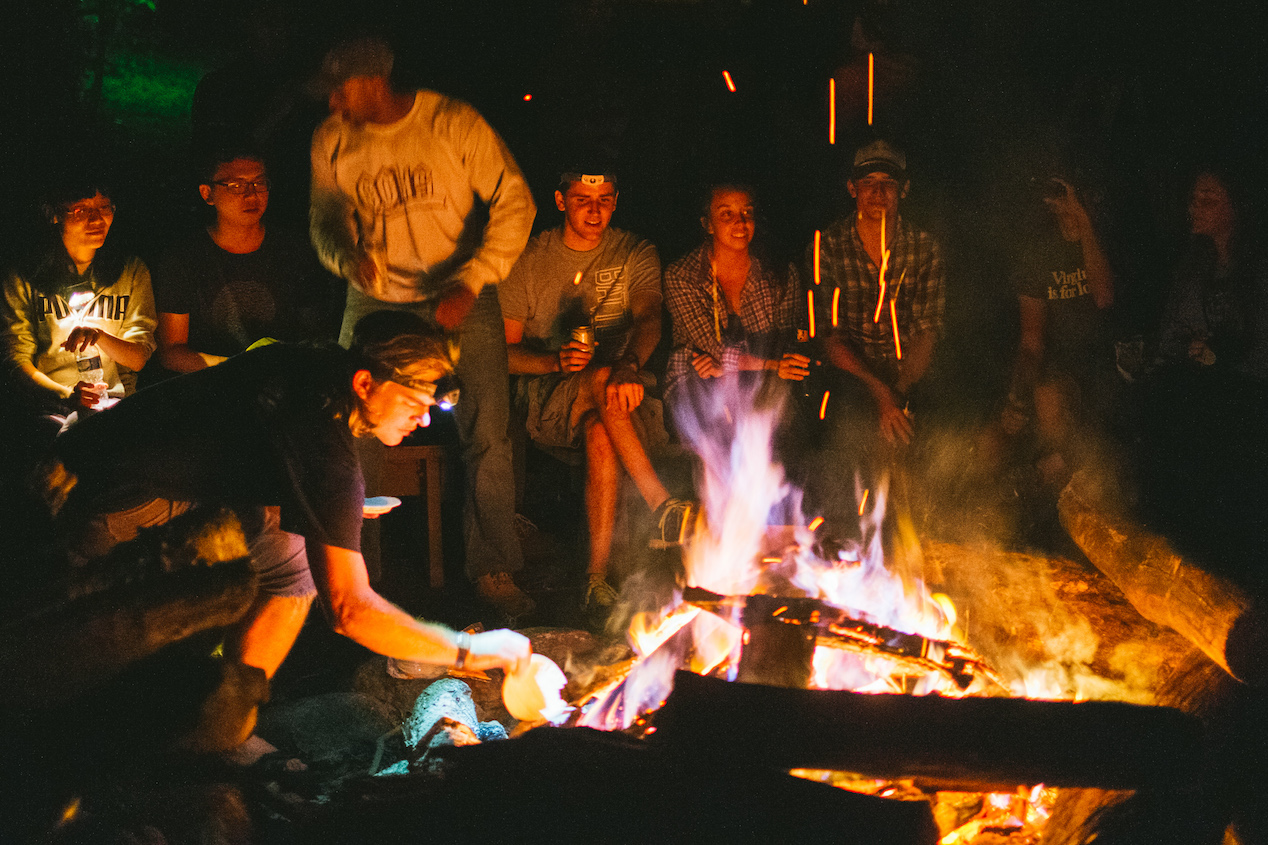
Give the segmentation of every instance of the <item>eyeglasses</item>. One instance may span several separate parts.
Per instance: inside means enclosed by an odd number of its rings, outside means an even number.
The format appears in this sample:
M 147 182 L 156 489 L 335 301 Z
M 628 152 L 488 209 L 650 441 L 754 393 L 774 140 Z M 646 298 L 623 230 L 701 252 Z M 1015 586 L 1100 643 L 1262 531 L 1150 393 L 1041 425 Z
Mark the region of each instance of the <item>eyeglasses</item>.
M 460 386 L 456 376 L 446 375 L 437 382 L 432 382 L 411 378 L 398 372 L 398 376 L 391 380 L 399 385 L 423 395 L 427 404 L 433 404 L 444 410 L 451 410 L 457 403 L 459 398 Z
M 65 220 L 76 223 L 86 222 L 99 216 L 104 219 L 113 218 L 116 207 L 112 202 L 104 205 L 79 205 L 71 207 L 65 210 L 64 215 Z
M 268 193 L 270 189 L 270 182 L 266 177 L 255 180 L 214 180 L 213 184 L 223 187 L 231 194 L 239 196 L 245 195 L 251 192 L 262 193 Z

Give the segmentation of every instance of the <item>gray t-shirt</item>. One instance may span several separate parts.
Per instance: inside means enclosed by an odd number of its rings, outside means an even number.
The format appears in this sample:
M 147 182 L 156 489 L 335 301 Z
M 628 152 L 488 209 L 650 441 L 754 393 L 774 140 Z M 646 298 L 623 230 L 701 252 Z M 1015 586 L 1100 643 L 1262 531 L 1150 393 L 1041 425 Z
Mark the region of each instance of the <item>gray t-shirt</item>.
M 543 232 L 531 240 L 505 281 L 499 285 L 499 297 L 504 317 L 524 323 L 524 340 L 530 347 L 551 352 L 570 340 L 572 329 L 580 325 L 593 325 L 596 339 L 596 360 L 608 364 L 624 352 L 633 322 L 630 302 L 635 293 L 649 293 L 661 298 L 661 269 L 657 249 L 649 242 L 622 230 L 609 228 L 596 248 L 582 252 L 565 246 L 561 227 Z

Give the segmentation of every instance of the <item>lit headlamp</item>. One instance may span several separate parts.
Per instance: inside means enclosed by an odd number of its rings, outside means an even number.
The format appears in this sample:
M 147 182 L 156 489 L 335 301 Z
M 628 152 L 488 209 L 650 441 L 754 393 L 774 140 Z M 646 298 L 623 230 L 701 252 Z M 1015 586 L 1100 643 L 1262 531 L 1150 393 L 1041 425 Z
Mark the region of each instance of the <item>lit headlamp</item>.
M 448 374 L 436 382 L 435 389 L 436 406 L 443 410 L 450 410 L 458 403 L 460 392 L 460 382 L 456 375 Z
M 392 379 L 403 386 L 424 394 L 431 399 L 435 406 L 446 411 L 450 410 L 457 404 L 460 391 L 460 383 L 456 375 L 450 374 L 444 376 L 435 383 L 419 379 L 413 379 L 402 376 Z

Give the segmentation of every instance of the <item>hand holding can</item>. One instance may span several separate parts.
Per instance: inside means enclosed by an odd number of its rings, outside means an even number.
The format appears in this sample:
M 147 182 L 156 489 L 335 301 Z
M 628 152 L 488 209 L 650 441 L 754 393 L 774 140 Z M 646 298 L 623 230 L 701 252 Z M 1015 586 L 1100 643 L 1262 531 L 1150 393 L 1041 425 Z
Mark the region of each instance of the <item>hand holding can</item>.
M 593 355 L 595 345 L 593 327 L 586 325 L 572 329 L 572 339 L 559 350 L 560 368 L 562 372 L 569 373 L 580 371 L 588 365 Z

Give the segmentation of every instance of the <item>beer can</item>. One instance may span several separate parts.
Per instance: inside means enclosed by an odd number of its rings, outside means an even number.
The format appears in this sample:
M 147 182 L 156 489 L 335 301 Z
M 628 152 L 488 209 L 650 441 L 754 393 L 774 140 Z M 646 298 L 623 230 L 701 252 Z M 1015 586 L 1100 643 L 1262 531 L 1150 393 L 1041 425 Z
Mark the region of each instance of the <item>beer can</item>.
M 573 329 L 571 334 L 572 340 L 584 344 L 587 350 L 593 352 L 595 340 L 593 327 L 589 325 L 582 325 Z

